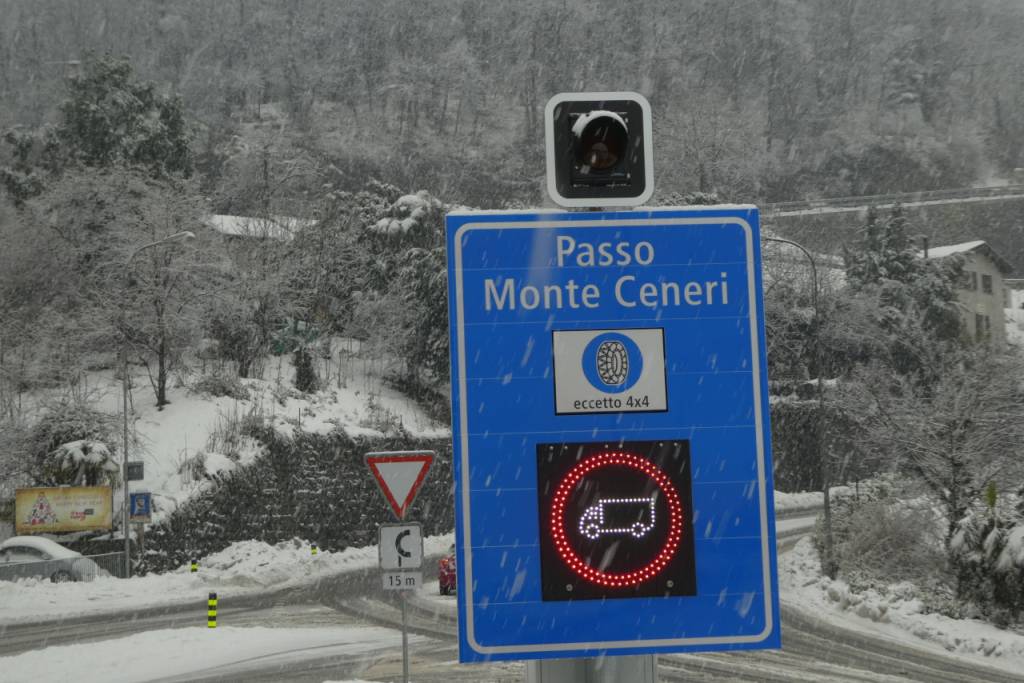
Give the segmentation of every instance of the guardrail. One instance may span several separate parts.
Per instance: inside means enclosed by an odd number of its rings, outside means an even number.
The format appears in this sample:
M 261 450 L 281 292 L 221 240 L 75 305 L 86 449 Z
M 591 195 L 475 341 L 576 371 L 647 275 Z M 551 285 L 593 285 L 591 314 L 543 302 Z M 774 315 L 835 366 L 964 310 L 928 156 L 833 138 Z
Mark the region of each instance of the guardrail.
M 966 200 L 975 199 L 1009 197 L 1024 195 L 1024 184 L 1013 184 L 1002 186 L 923 191 L 907 193 L 898 193 L 844 197 L 837 197 L 770 203 L 765 205 L 765 214 L 775 214 L 784 212 L 805 210 L 809 211 L 858 207 L 891 204 L 911 204 L 932 201 L 962 199 Z
M 120 578 L 126 578 L 127 574 L 126 567 L 125 556 L 123 552 L 115 552 L 103 554 L 86 556 L 113 576 Z

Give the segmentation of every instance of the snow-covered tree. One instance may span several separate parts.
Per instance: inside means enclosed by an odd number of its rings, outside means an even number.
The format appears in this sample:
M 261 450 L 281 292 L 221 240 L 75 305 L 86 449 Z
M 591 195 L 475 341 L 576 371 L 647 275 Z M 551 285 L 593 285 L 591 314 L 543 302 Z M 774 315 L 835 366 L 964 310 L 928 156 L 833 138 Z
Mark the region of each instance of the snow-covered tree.
M 956 576 L 958 597 L 994 620 L 998 625 L 1003 626 L 1018 619 L 1024 611 L 1024 508 L 1024 487 L 1013 493 L 998 494 L 995 482 L 991 482 L 984 501 L 974 501 L 968 513 L 957 522 L 955 532 L 949 544 L 952 567 Z
M 868 211 L 866 222 L 854 247 L 846 253 L 846 269 L 848 281 L 854 288 L 881 284 L 886 280 L 908 283 L 916 279 L 920 263 L 907 232 L 907 221 L 901 207 L 896 206 L 888 219 L 882 220 L 873 206 Z
M 63 444 L 50 454 L 48 466 L 52 469 L 70 477 L 70 484 L 77 486 L 89 486 L 101 484 L 114 484 L 119 480 L 120 465 L 114 458 L 110 449 L 102 442 L 83 439 Z
M 48 406 L 37 421 L 24 433 L 16 447 L 30 462 L 29 474 L 33 483 L 45 486 L 115 484 L 120 480 L 117 456 L 121 437 L 118 418 L 98 411 L 83 402 L 66 401 Z
M 873 209 L 869 210 L 866 223 L 855 246 L 845 252 L 847 279 L 854 297 L 862 299 L 872 311 L 872 323 L 884 348 L 884 359 L 895 372 L 927 384 L 936 381 L 935 371 L 949 353 L 955 353 L 962 340 L 962 325 L 957 308 L 956 285 L 961 275 L 963 263 L 959 259 L 927 260 L 919 257 L 908 235 L 907 220 L 900 207 L 896 207 L 884 221 Z
M 1024 478 L 1024 464 L 1020 457 L 1020 445 L 1024 440 L 1024 396 L 1019 382 L 1024 368 L 1016 357 L 1001 356 L 982 350 L 967 350 L 936 369 L 936 383 L 926 387 L 903 378 L 890 376 L 888 381 L 865 382 L 865 386 L 874 396 L 876 404 L 865 435 L 874 447 L 889 457 L 895 468 L 920 480 L 941 506 L 947 523 L 946 543 L 950 543 L 959 522 L 992 482 L 1004 485 Z

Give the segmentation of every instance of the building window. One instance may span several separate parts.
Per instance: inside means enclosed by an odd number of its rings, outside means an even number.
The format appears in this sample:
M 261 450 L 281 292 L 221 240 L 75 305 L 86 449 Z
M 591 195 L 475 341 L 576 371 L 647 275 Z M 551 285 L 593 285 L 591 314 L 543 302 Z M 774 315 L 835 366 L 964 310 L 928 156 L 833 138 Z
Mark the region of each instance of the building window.
M 981 282 L 982 280 L 982 289 L 983 293 L 989 294 L 993 294 L 993 289 L 992 276 L 988 275 L 982 275 Z
M 964 288 L 970 291 L 977 291 L 978 287 L 977 273 L 973 271 L 966 271 L 963 273 L 964 281 Z
M 989 316 L 976 313 L 975 316 L 975 336 L 977 341 L 981 341 L 989 338 L 991 329 L 991 324 Z

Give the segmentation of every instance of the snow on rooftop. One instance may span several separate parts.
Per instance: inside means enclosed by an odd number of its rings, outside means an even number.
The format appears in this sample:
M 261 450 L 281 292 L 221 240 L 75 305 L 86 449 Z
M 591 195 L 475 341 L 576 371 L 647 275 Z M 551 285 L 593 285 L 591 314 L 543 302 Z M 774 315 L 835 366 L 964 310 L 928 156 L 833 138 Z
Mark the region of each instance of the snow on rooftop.
M 226 215 L 211 215 L 206 218 L 208 224 L 216 231 L 228 236 L 261 237 L 284 240 L 291 240 L 296 233 L 315 222 L 311 220 L 279 215 L 264 217 L 257 217 Z
M 1013 266 L 982 239 L 958 244 L 929 248 L 927 254 L 928 258 L 937 259 L 947 257 L 956 254 L 965 254 L 975 252 L 981 253 L 990 258 L 1004 275 L 1013 273 Z M 924 256 L 923 252 L 918 252 L 918 256 Z
M 976 240 L 952 245 L 929 248 L 927 254 L 928 258 L 942 258 L 961 253 L 969 253 L 986 244 L 984 240 Z

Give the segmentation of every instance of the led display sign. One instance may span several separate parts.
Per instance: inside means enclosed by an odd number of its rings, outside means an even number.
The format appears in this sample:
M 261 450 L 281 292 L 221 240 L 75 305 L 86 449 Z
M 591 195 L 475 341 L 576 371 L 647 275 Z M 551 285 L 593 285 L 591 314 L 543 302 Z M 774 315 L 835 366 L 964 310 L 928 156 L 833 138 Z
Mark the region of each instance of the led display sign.
M 547 601 L 589 599 L 695 595 L 695 586 L 689 444 L 686 440 L 609 443 L 569 443 L 537 445 L 538 509 L 541 548 L 542 600 Z

